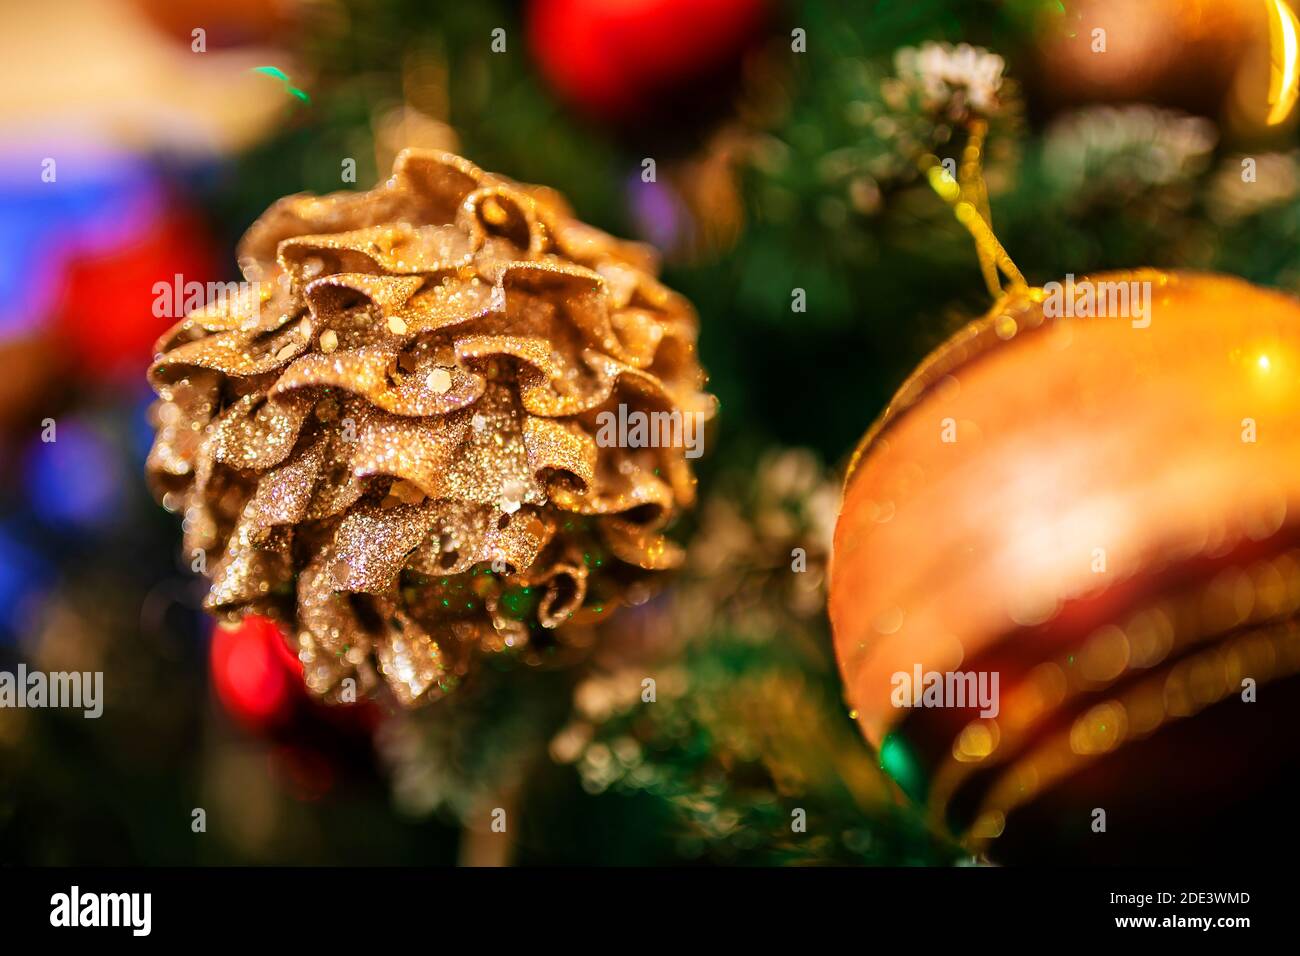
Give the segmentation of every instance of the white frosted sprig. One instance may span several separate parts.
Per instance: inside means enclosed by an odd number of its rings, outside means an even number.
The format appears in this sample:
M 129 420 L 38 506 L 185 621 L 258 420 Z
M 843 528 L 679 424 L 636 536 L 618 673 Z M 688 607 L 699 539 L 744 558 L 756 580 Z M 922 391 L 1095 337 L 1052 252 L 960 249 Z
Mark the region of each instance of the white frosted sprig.
M 926 107 L 959 118 L 970 112 L 988 115 L 996 112 L 999 106 L 998 93 L 1002 86 L 1005 62 L 1002 57 L 985 49 L 964 43 L 956 45 L 928 41 L 919 47 L 903 47 L 895 54 L 895 69 L 899 79 L 919 91 Z

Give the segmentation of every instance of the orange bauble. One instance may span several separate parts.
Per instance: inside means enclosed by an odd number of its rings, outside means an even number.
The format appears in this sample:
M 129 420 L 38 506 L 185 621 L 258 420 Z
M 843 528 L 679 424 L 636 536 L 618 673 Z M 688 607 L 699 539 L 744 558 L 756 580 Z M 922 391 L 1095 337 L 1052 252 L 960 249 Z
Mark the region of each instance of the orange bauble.
M 1238 113 L 1243 106 L 1261 122 L 1267 109 L 1266 95 L 1269 81 L 1269 16 L 1267 3 L 1233 0 L 1072 0 L 1065 16 L 1044 18 L 1044 29 L 1031 54 L 1038 76 L 1029 85 L 1051 111 L 1096 103 L 1147 103 L 1218 116 L 1225 106 Z
M 1011 293 L 924 360 L 866 436 L 850 469 L 832 557 L 829 607 L 848 700 L 883 766 L 944 831 L 998 860 L 1168 861 L 1230 851 L 1234 841 L 1269 836 L 1298 781 L 1295 723 L 1300 704 L 1300 301 L 1226 277 L 1146 270 L 1089 277 L 1050 296 L 1041 288 Z M 1088 289 L 1110 304 L 1108 316 L 1053 317 L 1067 299 L 1083 307 Z M 961 706 L 951 674 L 983 682 L 987 706 Z M 932 697 L 913 696 L 910 685 L 932 686 L 943 683 Z M 1122 312 L 1119 292 L 1136 296 Z

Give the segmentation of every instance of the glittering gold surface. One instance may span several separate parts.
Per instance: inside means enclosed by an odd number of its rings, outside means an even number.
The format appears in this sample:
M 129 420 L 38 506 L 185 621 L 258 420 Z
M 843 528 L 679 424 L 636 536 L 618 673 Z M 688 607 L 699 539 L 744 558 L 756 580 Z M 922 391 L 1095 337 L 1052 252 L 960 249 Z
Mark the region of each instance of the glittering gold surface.
M 497 178 L 450 154 L 407 150 L 387 182 L 367 193 L 287 197 L 274 204 L 248 231 L 238 252 L 244 276 L 261 294 L 195 311 L 161 337 L 149 378 L 160 398 L 152 410 L 157 436 L 148 461 L 150 484 L 165 507 L 184 516 L 186 558 L 201 555 L 212 584 L 204 604 L 223 618 L 269 613 L 294 632 L 308 687 L 328 699 L 351 677 L 362 694 L 383 682 L 403 705 L 427 701 L 454 688 L 481 650 L 528 650 L 553 629 L 560 633 L 608 613 L 629 585 L 680 560 L 661 530 L 694 496 L 694 481 L 682 448 L 598 447 L 595 416 L 624 403 L 631 409 L 714 413 L 696 353 L 696 318 L 689 303 L 657 282 L 653 255 L 575 221 L 556 193 Z

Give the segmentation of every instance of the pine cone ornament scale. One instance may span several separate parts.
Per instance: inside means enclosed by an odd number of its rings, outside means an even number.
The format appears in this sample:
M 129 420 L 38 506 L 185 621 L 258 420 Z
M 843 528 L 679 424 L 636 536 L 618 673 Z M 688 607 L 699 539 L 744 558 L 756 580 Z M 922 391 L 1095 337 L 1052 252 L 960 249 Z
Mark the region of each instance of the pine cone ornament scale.
M 276 618 L 293 635 L 309 689 L 329 699 L 352 677 L 362 694 L 383 683 L 407 706 L 440 697 L 468 673 L 478 652 L 513 648 L 539 660 L 565 643 L 581 643 L 583 631 L 681 557 L 662 529 L 694 500 L 694 479 L 683 447 L 623 447 L 597 441 L 602 412 L 664 412 L 703 421 L 715 411 L 696 353 L 697 320 L 689 302 L 656 281 L 653 255 L 574 220 L 562 199 L 550 190 L 516 184 L 447 154 L 411 151 L 399 155 L 392 178 L 368 193 L 288 197 L 276 203 L 251 227 L 239 247 L 240 264 L 252 295 L 227 297 L 187 316 L 159 340 L 149 380 L 160 397 L 153 411 L 157 434 L 147 465 L 151 487 L 164 506 L 184 516 L 185 552 L 211 579 L 205 607 L 227 620 L 258 612 Z

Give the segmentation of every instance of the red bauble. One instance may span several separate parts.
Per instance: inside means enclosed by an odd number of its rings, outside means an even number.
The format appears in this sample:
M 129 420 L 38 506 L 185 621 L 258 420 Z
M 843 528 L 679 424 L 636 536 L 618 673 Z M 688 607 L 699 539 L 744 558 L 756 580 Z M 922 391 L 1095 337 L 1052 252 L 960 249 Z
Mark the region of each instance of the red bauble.
M 192 32 L 197 26 L 206 29 L 208 47 L 215 49 L 240 46 L 274 45 L 285 46 L 293 40 L 293 31 L 306 5 L 282 0 L 189 0 L 181 4 L 172 0 L 135 0 L 135 7 L 155 26 L 188 51 L 193 40 Z
M 234 627 L 215 627 L 211 644 L 210 661 L 214 685 L 218 696 L 227 711 L 248 726 L 259 729 L 277 726 L 288 721 L 305 696 L 301 688 L 301 665 L 288 648 L 277 625 L 265 617 L 250 616 Z
M 154 341 L 175 319 L 154 315 L 155 285 L 161 281 L 173 286 L 177 275 L 186 283 L 219 279 L 212 245 L 192 212 L 167 208 L 146 224 L 141 231 L 105 253 L 81 254 L 71 260 L 65 273 L 63 294 L 55 320 L 58 350 L 82 372 L 95 379 L 135 384 L 152 358 Z
M 543 74 L 560 97 L 583 111 L 603 119 L 620 121 L 660 110 L 663 101 L 687 92 L 707 92 L 760 33 L 769 6 L 762 0 L 531 0 L 527 14 L 529 44 Z
M 267 743 L 268 772 L 295 800 L 316 801 L 332 790 L 339 779 L 373 772 L 372 734 L 382 715 L 369 700 L 347 706 L 327 706 L 310 697 L 303 684 L 302 667 L 274 620 L 252 614 L 233 627 L 216 626 L 211 643 L 210 662 L 213 684 L 223 709 L 256 738 Z

